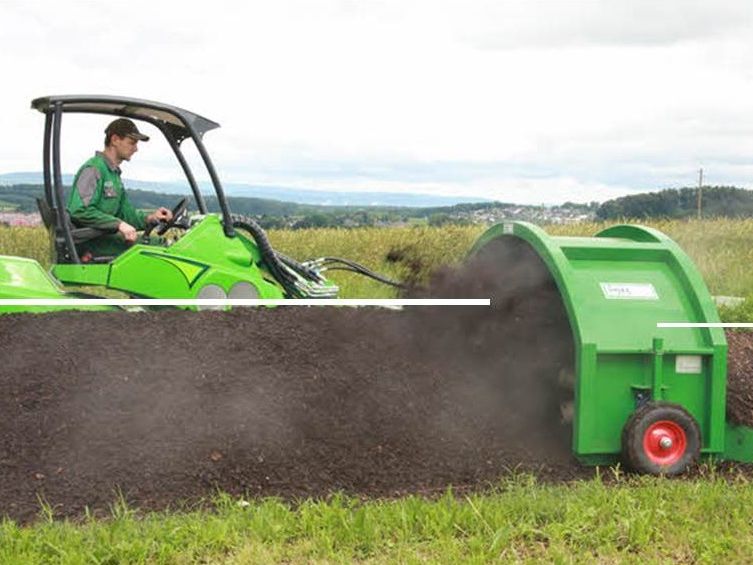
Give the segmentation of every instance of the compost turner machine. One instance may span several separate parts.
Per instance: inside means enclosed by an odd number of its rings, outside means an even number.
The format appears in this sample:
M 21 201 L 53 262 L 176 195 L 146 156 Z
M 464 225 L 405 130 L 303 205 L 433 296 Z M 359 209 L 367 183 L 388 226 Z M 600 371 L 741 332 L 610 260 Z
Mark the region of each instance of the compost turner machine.
M 301 264 L 275 251 L 256 222 L 231 213 L 220 182 L 202 140 L 204 134 L 219 124 L 177 107 L 142 100 L 104 96 L 55 96 L 35 99 L 31 106 L 45 115 L 43 155 L 45 193 L 38 206 L 53 241 L 54 261 L 49 274 L 34 260 L 16 257 L 0 257 L 0 298 L 67 298 L 65 287 L 99 287 L 123 292 L 133 297 L 165 299 L 226 298 L 333 298 L 339 289 L 321 274 L 327 268 L 345 268 L 390 284 L 397 284 L 351 261 L 328 257 Z M 569 383 L 560 384 L 572 431 L 572 454 L 585 465 L 610 464 L 623 460 L 638 472 L 680 474 L 701 456 L 740 461 L 753 461 L 753 429 L 726 422 L 726 339 L 718 327 L 658 327 L 659 322 L 712 323 L 719 321 L 715 305 L 699 273 L 684 252 L 663 233 L 644 227 L 622 225 L 607 229 L 592 237 L 551 237 L 538 227 L 524 223 L 503 223 L 488 230 L 473 247 L 470 258 L 484 257 L 497 262 L 503 277 L 512 254 L 505 252 L 510 245 L 524 246 L 542 262 L 559 292 L 572 334 L 574 365 Z M 160 235 L 173 227 L 183 234 L 168 245 L 152 245 L 147 237 L 116 257 L 97 257 L 84 262 L 75 245 L 103 233 L 73 226 L 65 210 L 60 158 L 62 117 L 66 113 L 89 113 L 121 116 L 150 123 L 163 133 L 185 174 L 197 213 L 187 214 L 187 198 L 176 204 L 171 222 L 151 226 L 148 231 Z M 210 176 L 221 212 L 211 214 L 180 146 L 185 139 L 192 139 Z M 7 306 L 2 312 L 51 310 L 57 308 Z
M 513 244 L 527 248 L 543 262 L 558 291 L 571 328 L 574 351 L 574 376 L 563 388 L 571 393 L 572 440 L 572 452 L 579 461 L 587 465 L 612 464 L 622 460 L 636 471 L 653 474 L 680 474 L 702 456 L 744 462 L 753 462 L 753 429 L 726 422 L 727 343 L 723 329 L 709 325 L 720 323 L 716 307 L 703 280 L 692 261 L 673 240 L 653 228 L 631 225 L 612 226 L 591 237 L 551 237 L 535 225 L 515 222 L 492 226 L 474 245 L 472 256 L 511 257 L 505 250 Z

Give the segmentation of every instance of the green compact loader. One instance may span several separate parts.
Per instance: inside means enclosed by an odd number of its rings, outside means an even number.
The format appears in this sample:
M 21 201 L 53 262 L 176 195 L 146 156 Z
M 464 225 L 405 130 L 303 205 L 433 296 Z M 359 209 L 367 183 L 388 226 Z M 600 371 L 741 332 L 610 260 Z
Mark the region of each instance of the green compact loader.
M 76 96 L 43 96 L 32 101 L 32 107 L 45 115 L 43 152 L 44 198 L 38 200 L 39 211 L 54 244 L 54 262 L 49 276 L 34 260 L 0 255 L 0 299 L 39 298 L 49 300 L 79 297 L 83 295 L 64 291 L 63 287 L 99 287 L 122 292 L 134 298 L 161 299 L 227 299 L 335 298 L 339 289 L 321 274 L 325 267 L 353 271 L 388 284 L 397 284 L 351 261 L 330 256 L 301 264 L 273 250 L 264 232 L 253 219 L 231 214 L 221 183 L 202 140 L 205 133 L 220 126 L 215 122 L 183 109 L 151 101 L 111 96 Z M 67 113 L 105 114 L 149 122 L 162 132 L 180 164 L 191 189 L 197 214 L 187 215 L 188 198 L 181 199 L 173 210 L 173 220 L 150 225 L 140 241 L 118 256 L 80 257 L 76 245 L 106 233 L 96 229 L 74 226 L 66 212 L 60 161 L 62 117 Z M 211 179 L 220 209 L 220 214 L 211 214 L 181 147 L 186 138 L 193 141 Z M 0 306 L 0 312 L 57 310 L 73 306 L 12 306 Z M 154 245 L 152 235 L 162 236 L 170 229 L 183 230 L 183 235 L 169 245 Z

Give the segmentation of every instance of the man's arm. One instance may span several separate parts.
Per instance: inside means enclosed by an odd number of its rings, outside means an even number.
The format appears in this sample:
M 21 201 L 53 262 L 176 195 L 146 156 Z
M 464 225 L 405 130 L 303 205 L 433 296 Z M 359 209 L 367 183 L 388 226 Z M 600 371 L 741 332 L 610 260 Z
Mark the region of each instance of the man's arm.
M 74 224 L 79 227 L 91 227 L 107 231 L 116 231 L 121 220 L 100 210 L 97 206 L 102 197 L 102 185 L 99 171 L 94 167 L 86 167 L 78 176 L 76 183 L 72 188 L 68 200 L 67 209 Z
M 127 192 L 123 189 L 123 198 L 121 208 L 123 221 L 124 221 L 132 226 L 137 230 L 142 230 L 146 229 L 147 219 L 146 213 L 135 209 L 129 200 Z

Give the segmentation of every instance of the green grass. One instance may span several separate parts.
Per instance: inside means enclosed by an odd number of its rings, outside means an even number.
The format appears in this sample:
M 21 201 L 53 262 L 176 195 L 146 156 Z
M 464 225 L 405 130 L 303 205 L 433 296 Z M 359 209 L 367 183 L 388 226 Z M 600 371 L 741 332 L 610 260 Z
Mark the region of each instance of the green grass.
M 408 260 L 419 266 L 422 277 L 442 265 L 460 262 L 475 241 L 485 228 L 481 226 L 469 226 L 419 227 L 389 229 L 367 228 L 353 230 L 329 229 L 297 231 L 270 231 L 270 238 L 274 246 L 296 258 L 301 259 L 325 255 L 339 255 L 363 262 L 379 272 L 384 272 L 401 279 L 412 274 L 403 264 L 396 265 L 385 260 L 388 252 L 395 249 L 403 251 Z M 659 221 L 648 223 L 676 240 L 697 266 L 712 294 L 753 298 L 753 232 L 753 220 L 710 219 L 682 221 Z M 575 224 L 546 226 L 545 230 L 552 235 L 579 236 L 591 236 L 612 224 L 605 223 L 581 223 Z M 343 282 L 344 294 L 348 296 L 371 296 L 389 291 L 374 283 L 357 281 L 333 273 L 333 278 Z
M 271 230 L 268 236 L 276 249 L 300 260 L 328 255 L 344 257 L 363 263 L 373 270 L 399 280 L 413 279 L 424 282 L 430 273 L 441 266 L 460 263 L 473 243 L 484 230 L 484 226 L 448 226 L 440 227 L 414 226 L 394 229 L 366 228 L 357 229 Z M 681 221 L 677 220 L 657 221 L 647 224 L 666 233 L 678 242 L 696 264 L 712 294 L 743 297 L 747 300 L 741 307 L 720 309 L 723 321 L 753 321 L 753 249 L 753 220 L 708 219 Z M 0 227 L 0 255 L 16 255 L 34 258 L 46 268 L 50 266 L 50 245 L 44 228 Z M 359 276 L 339 271 L 327 273 L 341 287 L 342 298 L 383 298 L 395 296 L 391 288 Z M 590 236 L 607 227 L 607 223 L 580 223 L 576 224 L 547 226 L 546 230 L 552 235 Z M 399 251 L 404 259 L 398 263 L 387 261 L 387 255 L 392 251 Z
M 0 226 L 0 255 L 21 256 L 28 257 L 37 260 L 44 268 L 49 268 L 51 261 L 52 247 L 45 228 L 14 227 Z
M 364 264 L 373 270 L 398 280 L 405 280 L 418 275 L 420 280 L 439 267 L 461 261 L 476 239 L 483 231 L 483 227 L 468 227 L 448 226 L 441 228 L 418 226 L 407 228 L 383 229 L 378 228 L 344 229 L 326 229 L 291 231 L 287 230 L 273 230 L 269 232 L 270 241 L 275 248 L 297 259 L 301 260 L 323 256 L 335 256 L 351 259 Z M 340 285 L 343 298 L 377 298 L 394 296 L 394 289 L 362 277 L 339 271 L 333 271 L 327 275 Z M 389 251 L 399 251 L 404 259 L 398 263 L 387 261 Z
M 619 562 L 683 562 L 708 563 L 748 561 L 753 543 L 753 486 L 744 478 L 720 478 L 710 471 L 708 476 L 685 481 L 656 478 L 625 478 L 611 472 L 608 481 L 597 479 L 557 485 L 542 484 L 527 475 L 505 480 L 488 493 L 457 496 L 450 493 L 433 500 L 415 496 L 383 501 L 362 501 L 337 495 L 326 501 L 305 501 L 295 506 L 271 498 L 251 503 L 219 495 L 213 511 L 190 511 L 139 515 L 121 502 L 115 504 L 110 519 L 85 519 L 81 524 L 44 518 L 34 525 L 23 527 L 7 520 L 0 525 L 0 563 L 148 563 L 393 562 L 464 562 L 513 561 L 614 563 Z
M 365 263 L 373 269 L 400 278 L 410 277 L 417 268 L 421 277 L 440 266 L 459 262 L 483 230 L 482 226 L 453 226 L 437 227 L 416 226 L 393 229 L 365 228 L 357 229 L 271 230 L 268 235 L 274 247 L 298 259 L 305 259 L 327 255 L 341 256 Z M 753 294 L 753 220 L 719 220 L 659 221 L 648 224 L 663 231 L 678 242 L 696 264 L 713 294 L 736 296 L 748 296 Z M 50 245 L 44 228 L 0 227 L 0 254 L 27 256 L 35 259 L 47 268 L 50 263 Z M 390 291 L 381 285 L 333 271 L 332 277 L 342 284 L 345 297 L 370 297 L 387 295 Z M 610 225 L 603 223 L 582 223 L 562 226 L 549 226 L 545 228 L 551 235 L 592 235 Z M 387 254 L 395 249 L 401 251 L 406 260 L 399 264 L 386 261 Z M 405 265 L 413 263 L 413 270 Z

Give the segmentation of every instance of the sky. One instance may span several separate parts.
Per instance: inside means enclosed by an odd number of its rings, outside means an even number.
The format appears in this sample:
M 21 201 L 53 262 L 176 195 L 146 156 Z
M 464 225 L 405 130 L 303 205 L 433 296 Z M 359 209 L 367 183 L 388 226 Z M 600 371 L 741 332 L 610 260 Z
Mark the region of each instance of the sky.
M 487 198 L 527 204 L 600 201 L 627 194 L 697 185 L 699 168 L 704 168 L 704 184 L 753 188 L 753 5 L 745 1 L 647 0 L 333 1 L 188 2 L 51 2 L 0 0 L 0 173 L 41 170 L 42 115 L 29 109 L 32 98 L 54 94 L 111 94 L 155 100 L 192 110 L 222 124 L 204 139 L 223 181 L 323 190 L 405 192 Z M 71 173 L 101 145 L 107 117 L 66 114 L 63 125 L 63 171 Z M 124 168 L 127 178 L 156 181 L 179 180 L 182 175 L 165 141 L 153 137 Z M 195 158 L 197 178 L 207 178 Z

